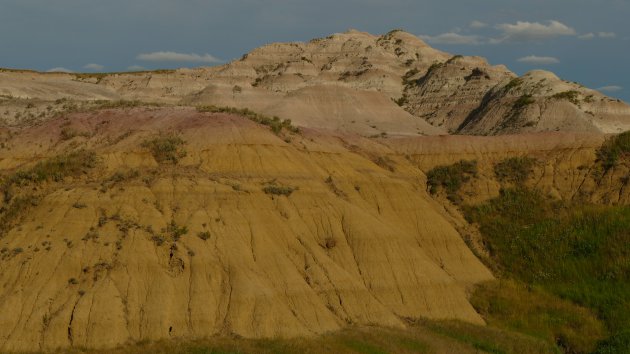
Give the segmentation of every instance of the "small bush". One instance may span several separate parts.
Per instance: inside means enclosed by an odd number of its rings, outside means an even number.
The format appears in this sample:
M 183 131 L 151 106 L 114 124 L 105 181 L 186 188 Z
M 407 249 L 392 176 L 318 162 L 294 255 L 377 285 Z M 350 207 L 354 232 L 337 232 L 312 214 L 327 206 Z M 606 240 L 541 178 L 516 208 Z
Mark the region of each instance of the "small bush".
M 606 171 L 616 166 L 620 158 L 630 155 L 630 130 L 608 139 L 597 152 L 598 161 L 602 163 Z
M 178 226 L 174 220 L 172 220 L 167 226 L 166 231 L 172 239 L 173 241 L 177 242 L 181 237 L 182 236 L 188 233 L 188 230 L 186 226 Z
M 206 231 L 202 231 L 204 232 L 199 232 L 197 235 L 199 238 L 205 241 L 209 239 L 211 236 L 210 232 Z
M 263 189 L 264 193 L 272 195 L 283 195 L 288 197 L 289 196 L 295 191 L 295 188 L 287 186 L 280 186 L 273 184 L 266 186 Z
M 439 166 L 431 170 L 427 174 L 427 183 L 431 194 L 436 194 L 440 188 L 444 188 L 446 190 L 447 198 L 454 203 L 461 203 L 461 198 L 457 194 L 463 183 L 467 182 L 472 177 L 476 176 L 477 172 L 477 165 L 476 161 L 466 161 L 462 160 L 455 164 L 447 166 Z
M 522 96 L 517 100 L 515 101 L 512 107 L 512 109 L 516 111 L 522 109 L 531 104 L 535 103 L 535 99 L 531 95 L 527 94 Z
M 0 188 L 4 193 L 6 202 L 11 199 L 10 190 L 12 186 L 23 186 L 31 183 L 38 184 L 47 181 L 61 182 L 65 177 L 71 176 L 75 177 L 83 174 L 97 165 L 97 157 L 95 153 L 82 150 L 64 155 L 60 155 L 38 163 L 30 169 L 17 172 L 5 179 L 0 186 Z
M 149 149 L 155 159 L 159 163 L 168 163 L 177 164 L 180 158 L 186 157 L 186 153 L 183 147 L 186 143 L 179 137 L 171 135 L 172 136 L 160 136 L 143 142 L 142 147 Z
M 523 84 L 523 80 L 520 78 L 515 78 L 513 79 L 504 86 L 503 90 L 506 92 L 508 92 L 515 88 L 520 86 Z
M 289 119 L 281 120 L 278 116 L 270 117 L 254 112 L 246 108 L 242 109 L 231 107 L 203 106 L 197 106 L 197 112 L 226 113 L 240 115 L 245 117 L 255 122 L 269 127 L 275 134 L 279 134 L 284 129 L 292 133 L 300 134 L 300 129 L 292 125 L 292 121 Z
M 552 99 L 561 100 L 567 100 L 576 105 L 579 103 L 579 99 L 578 99 L 580 94 L 579 92 L 574 90 L 569 90 L 571 91 L 566 91 L 554 94 L 555 95 L 551 96 Z
M 535 159 L 528 157 L 513 157 L 502 161 L 495 165 L 494 169 L 495 175 L 499 181 L 517 184 L 521 184 L 525 182 L 529 176 L 536 161 Z

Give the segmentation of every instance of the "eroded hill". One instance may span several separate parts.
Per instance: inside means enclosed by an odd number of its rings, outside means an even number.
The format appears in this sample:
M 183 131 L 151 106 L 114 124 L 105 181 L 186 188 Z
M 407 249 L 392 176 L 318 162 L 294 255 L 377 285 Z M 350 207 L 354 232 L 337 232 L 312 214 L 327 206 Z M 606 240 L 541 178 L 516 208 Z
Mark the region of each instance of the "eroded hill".
M 194 106 L 205 105 L 227 106 L 250 109 L 269 115 L 291 120 L 300 126 L 322 128 L 371 136 L 383 134 L 413 136 L 453 133 L 483 135 L 513 134 L 522 132 L 567 131 L 618 133 L 630 129 L 630 107 L 621 101 L 612 99 L 576 83 L 562 80 L 551 72 L 533 71 L 519 77 L 502 65 L 492 66 L 484 58 L 453 55 L 433 49 L 417 37 L 402 31 L 395 31 L 379 36 L 353 30 L 304 43 L 275 43 L 256 49 L 237 60 L 218 67 L 134 73 L 88 74 L 41 73 L 10 70 L 0 70 L 0 116 L 9 124 L 47 119 L 60 111 L 58 100 L 88 101 L 92 100 L 122 100 Z

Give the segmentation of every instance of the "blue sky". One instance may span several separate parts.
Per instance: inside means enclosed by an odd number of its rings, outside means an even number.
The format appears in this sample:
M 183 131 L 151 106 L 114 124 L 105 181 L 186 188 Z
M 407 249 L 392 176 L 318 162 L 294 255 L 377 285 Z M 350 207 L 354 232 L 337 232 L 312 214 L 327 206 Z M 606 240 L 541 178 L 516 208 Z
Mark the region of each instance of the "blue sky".
M 591 88 L 603 88 L 607 94 L 630 102 L 630 0 L 442 0 L 436 1 L 398 0 L 135 0 L 0 0 L 0 67 L 27 68 L 44 71 L 61 68 L 76 71 L 121 71 L 144 68 L 151 69 L 214 65 L 234 59 L 256 47 L 273 41 L 302 41 L 353 28 L 377 34 L 399 27 L 422 37 L 434 47 L 456 54 L 485 56 L 494 64 L 505 64 L 519 75 L 536 67 L 553 71 L 565 79 L 579 82 Z

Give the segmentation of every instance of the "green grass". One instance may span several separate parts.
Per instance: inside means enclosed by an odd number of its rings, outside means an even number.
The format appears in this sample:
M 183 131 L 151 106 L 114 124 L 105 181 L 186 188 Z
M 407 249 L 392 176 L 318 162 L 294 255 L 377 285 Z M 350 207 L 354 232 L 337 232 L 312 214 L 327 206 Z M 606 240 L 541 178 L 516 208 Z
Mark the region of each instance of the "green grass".
M 613 207 L 574 205 L 549 199 L 539 193 L 520 188 L 502 191 L 500 196 L 479 206 L 466 208 L 466 215 L 469 220 L 478 224 L 493 264 L 503 277 L 512 278 L 560 298 L 592 310 L 605 324 L 613 338 L 623 338 L 630 328 L 630 207 L 619 206 Z M 571 349 L 584 349 L 575 341 L 561 338 L 560 344 Z M 588 331 L 578 332 L 572 338 L 589 337 Z M 569 315 L 561 311 L 556 317 Z M 605 345 L 614 345 L 614 340 Z
M 462 185 L 477 174 L 477 165 L 476 161 L 468 161 L 462 160 L 455 164 L 451 165 L 435 167 L 427 173 L 427 183 L 431 194 L 436 194 L 442 187 L 446 192 L 447 198 L 452 202 L 457 204 L 461 202 L 461 197 L 457 194 Z
M 496 164 L 494 168 L 495 175 L 500 182 L 507 182 L 515 184 L 521 184 L 525 182 L 531 173 L 536 160 L 529 157 L 512 157 L 504 160 Z
M 86 350 L 74 349 L 63 352 L 70 354 L 185 354 L 243 354 L 248 353 L 289 354 L 320 354 L 324 353 L 345 354 L 409 354 L 416 353 L 427 354 L 431 353 L 440 354 L 445 352 L 465 354 L 469 353 L 544 354 L 555 353 L 552 347 L 539 339 L 493 328 L 456 322 L 422 321 L 411 325 L 408 329 L 397 329 L 370 327 L 353 328 L 313 337 L 289 339 L 262 339 L 256 340 L 240 338 L 218 337 L 194 341 L 174 340 L 155 342 L 144 342 L 107 350 Z
M 630 155 L 630 131 L 628 131 L 615 136 L 614 136 L 606 141 L 598 151 L 597 156 L 599 161 L 603 166 L 606 171 L 616 166 L 619 162 L 619 160 Z

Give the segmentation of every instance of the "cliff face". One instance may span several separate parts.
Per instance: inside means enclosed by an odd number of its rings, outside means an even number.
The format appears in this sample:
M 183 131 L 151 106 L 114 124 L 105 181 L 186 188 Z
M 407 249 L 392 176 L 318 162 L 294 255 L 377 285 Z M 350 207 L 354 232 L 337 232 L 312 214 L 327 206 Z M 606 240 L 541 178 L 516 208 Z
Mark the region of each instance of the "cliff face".
M 549 72 L 533 71 L 519 78 L 504 66 L 491 66 L 483 58 L 455 56 L 433 49 L 413 35 L 400 31 L 393 31 L 380 37 L 355 30 L 304 43 L 273 43 L 254 50 L 240 59 L 218 67 L 137 73 L 91 74 L 48 74 L 0 70 L 0 103 L 4 108 L 4 120 L 9 124 L 47 119 L 56 111 L 47 108 L 56 100 L 134 100 L 167 104 L 231 106 L 250 109 L 270 115 L 277 115 L 306 127 L 324 128 L 370 136 L 383 134 L 413 136 L 453 133 L 481 135 L 513 134 L 521 132 L 570 131 L 616 133 L 630 129 L 630 107 L 621 101 L 613 100 L 595 91 L 561 79 Z

